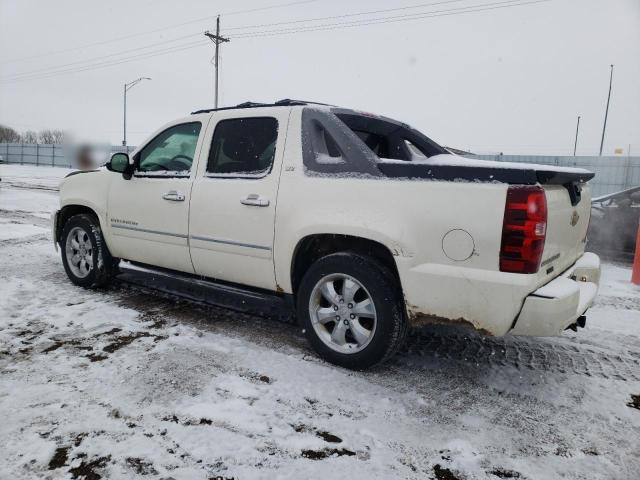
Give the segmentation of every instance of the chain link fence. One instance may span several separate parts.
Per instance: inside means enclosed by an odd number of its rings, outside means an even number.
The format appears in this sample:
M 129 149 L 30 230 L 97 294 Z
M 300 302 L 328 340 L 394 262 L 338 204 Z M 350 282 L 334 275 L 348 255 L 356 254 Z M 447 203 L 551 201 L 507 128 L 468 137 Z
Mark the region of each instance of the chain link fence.
M 6 163 L 28 165 L 64 167 L 72 168 L 74 155 L 79 146 L 52 144 L 34 144 L 12 143 L 0 143 L 0 163 Z M 110 146 L 97 146 L 97 150 L 104 152 L 105 158 L 105 162 L 108 158 L 109 154 L 117 152 L 131 152 L 136 148 L 132 146 L 122 146 L 118 145 Z
M 574 156 L 543 156 L 521 155 L 468 155 L 473 158 L 508 162 L 525 163 L 535 163 L 549 165 L 584 168 L 597 174 L 591 182 L 593 197 L 615 192 L 627 188 L 640 185 L 640 156 Z M 41 144 L 0 143 L 0 162 L 27 165 L 58 166 L 72 168 L 73 147 L 65 145 Z M 100 147 L 105 153 L 105 157 L 114 152 L 132 152 L 136 147 L 128 146 L 113 145 Z

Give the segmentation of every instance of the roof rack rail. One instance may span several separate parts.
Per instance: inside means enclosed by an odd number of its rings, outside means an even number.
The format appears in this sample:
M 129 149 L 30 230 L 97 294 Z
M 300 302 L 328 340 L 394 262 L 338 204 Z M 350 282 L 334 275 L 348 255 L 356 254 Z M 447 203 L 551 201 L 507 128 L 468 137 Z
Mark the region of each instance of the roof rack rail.
M 267 107 L 290 106 L 297 106 L 313 104 L 313 105 L 334 106 L 329 104 L 302 100 L 286 99 L 282 99 L 271 104 L 265 103 L 247 101 L 231 107 L 223 107 L 208 109 L 203 109 L 191 112 L 192 115 L 197 114 L 207 113 L 219 111 L 250 108 Z
M 314 104 L 312 105 L 334 106 L 334 105 L 318 102 L 304 100 L 288 99 L 283 99 L 275 102 L 274 105 L 290 106 L 305 105 Z

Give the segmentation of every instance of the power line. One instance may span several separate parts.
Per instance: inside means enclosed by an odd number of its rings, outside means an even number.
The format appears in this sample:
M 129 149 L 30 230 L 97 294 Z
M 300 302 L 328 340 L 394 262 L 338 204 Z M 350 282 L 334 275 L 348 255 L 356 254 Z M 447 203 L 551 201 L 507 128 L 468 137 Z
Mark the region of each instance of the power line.
M 203 17 L 172 25 L 127 35 L 93 43 L 61 50 L 43 53 L 27 57 L 5 60 L 0 62 L 5 64 L 22 62 L 37 58 L 47 57 L 53 55 L 86 49 L 91 47 L 103 45 L 146 35 L 159 32 L 164 32 L 169 29 L 177 28 L 191 24 L 204 22 L 216 18 L 217 14 L 213 16 Z M 319 0 L 302 0 L 292 2 L 282 3 L 266 6 L 228 12 L 222 15 L 228 16 L 244 14 L 267 10 L 299 5 L 315 2 Z
M 424 18 L 432 16 L 445 16 L 436 14 L 448 12 L 469 12 L 487 10 L 491 8 L 482 8 L 478 9 L 475 7 L 483 7 L 506 4 L 515 4 L 523 0 L 508 0 L 486 4 L 479 4 L 429 12 L 420 12 L 412 14 L 387 17 L 381 17 L 377 19 L 365 19 L 352 22 L 340 22 L 331 24 L 303 26 L 294 28 L 248 32 L 236 35 L 233 38 L 249 38 L 263 36 L 270 36 L 321 30 L 329 30 L 333 27 L 346 28 L 352 26 L 356 26 L 397 21 L 401 19 Z M 143 50 L 201 35 L 196 33 L 148 45 L 92 58 L 15 74 L 5 76 L 1 81 L 23 79 L 39 73 L 47 74 L 54 73 L 63 67 L 88 63 L 102 60 L 109 57 L 117 57 L 123 54 Z M 326 17 L 321 17 L 327 19 L 342 18 L 365 15 L 382 12 L 386 12 L 410 9 L 449 3 L 455 3 L 466 0 L 446 0 L 438 2 L 424 3 L 416 5 L 348 14 Z M 292 22 L 278 22 L 270 24 L 262 24 L 266 26 L 316 21 L 321 19 L 319 18 L 297 20 Z M 246 27 L 234 27 L 237 29 Z
M 116 57 L 123 54 L 146 49 L 152 48 L 157 46 L 175 42 L 189 38 L 199 37 L 202 33 L 195 33 L 160 42 L 117 52 L 87 59 L 71 62 L 64 64 L 56 65 L 52 67 L 45 67 L 40 69 L 8 75 L 2 79 L 12 79 L 16 77 L 20 77 L 42 72 L 46 72 L 51 70 L 74 65 L 80 65 L 86 63 L 88 63 L 110 57 Z
M 295 34 L 314 31 L 333 30 L 386 23 L 395 23 L 405 21 L 456 15 L 517 7 L 534 4 L 549 2 L 553 0 L 532 0 L 523 2 L 522 0 L 508 0 L 500 2 L 496 2 L 452 9 L 389 17 L 382 17 L 375 19 L 365 19 L 353 22 L 342 22 L 311 26 L 307 28 L 284 29 L 250 32 L 244 34 L 232 36 L 233 39 L 267 37 L 279 35 Z M 41 75 L 35 74 L 26 74 L 2 81 L 0 83 L 13 83 L 24 80 L 30 80 L 48 78 L 62 74 L 74 73 L 126 63 L 139 59 L 144 59 L 197 47 L 204 45 L 199 42 L 194 42 L 170 48 L 136 55 L 106 62 L 101 62 L 79 68 L 73 68 L 46 72 Z
M 345 18 L 372 14 L 383 13 L 420 8 L 442 4 L 457 3 L 468 0 L 444 0 L 440 1 L 427 3 L 423 3 L 415 5 L 400 7 L 360 12 L 322 17 L 271 23 L 254 25 L 250 25 L 231 27 L 226 28 L 230 31 L 236 30 L 265 27 L 308 22 L 330 20 L 341 18 Z
M 82 72 L 131 62 L 140 59 L 145 59 L 168 54 L 194 48 L 206 46 L 209 45 L 201 40 L 186 44 L 182 46 L 178 46 L 155 52 L 151 52 L 144 54 L 140 54 L 122 59 L 118 59 L 106 62 L 98 63 L 79 68 L 73 68 L 51 72 L 41 75 L 35 75 L 24 78 L 13 79 L 0 82 L 1 83 L 14 83 L 25 80 L 45 79 L 63 74 Z
M 465 7 L 461 7 L 430 12 L 425 12 L 387 17 L 382 17 L 375 19 L 367 19 L 349 22 L 340 22 L 306 27 L 249 32 L 230 36 L 236 39 L 247 38 L 254 38 L 308 32 L 312 31 L 335 30 L 335 29 L 391 23 L 437 17 L 502 9 L 549 2 L 553 0 L 532 0 L 528 1 L 516 0 L 506 0 L 504 1 L 481 4 Z
M 424 3 L 409 6 L 369 11 L 307 19 L 301 19 L 292 21 L 269 23 L 257 25 L 232 27 L 227 30 L 236 30 L 256 28 L 298 23 L 311 22 L 333 19 L 344 18 L 395 11 L 405 10 L 437 5 L 441 4 L 456 3 L 468 0 L 445 0 L 436 2 Z M 157 46 L 173 43 L 185 39 L 200 36 L 200 32 L 182 36 L 171 39 L 113 53 L 53 66 L 54 67 L 45 67 L 34 70 L 4 76 L 0 80 L 11 79 L 42 72 L 46 72 L 52 69 L 57 69 L 63 67 L 87 63 L 109 57 L 116 57 L 122 54 L 148 49 Z M 263 7 L 258 10 L 262 10 L 267 7 Z M 302 2 L 293 2 L 297 4 Z

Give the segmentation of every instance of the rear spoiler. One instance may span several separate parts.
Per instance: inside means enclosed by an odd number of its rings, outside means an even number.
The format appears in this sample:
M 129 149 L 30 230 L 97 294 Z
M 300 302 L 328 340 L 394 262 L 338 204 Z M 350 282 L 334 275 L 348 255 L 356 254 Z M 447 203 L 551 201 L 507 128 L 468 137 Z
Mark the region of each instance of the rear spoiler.
M 554 184 L 565 185 L 569 183 L 584 183 L 595 177 L 595 173 L 591 172 L 556 171 L 544 170 L 536 170 L 537 181 L 541 184 Z

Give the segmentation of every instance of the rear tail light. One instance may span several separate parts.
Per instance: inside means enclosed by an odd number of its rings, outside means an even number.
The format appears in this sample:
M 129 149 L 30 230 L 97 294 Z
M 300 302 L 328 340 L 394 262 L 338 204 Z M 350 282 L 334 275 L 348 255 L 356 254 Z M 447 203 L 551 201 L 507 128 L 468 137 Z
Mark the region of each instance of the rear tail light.
M 505 207 L 500 254 L 500 271 L 516 273 L 536 273 L 539 268 L 543 252 L 546 234 L 547 218 L 547 208 L 544 190 L 536 186 L 531 187 L 525 186 L 513 186 L 508 188 Z

